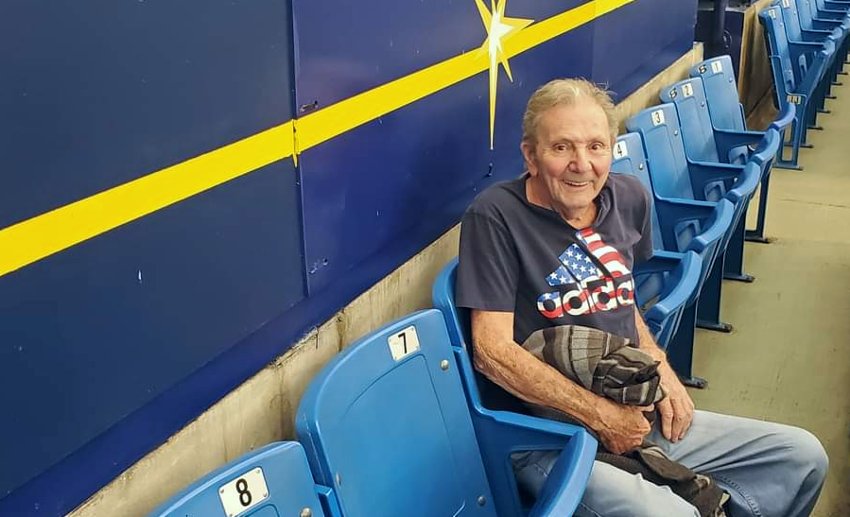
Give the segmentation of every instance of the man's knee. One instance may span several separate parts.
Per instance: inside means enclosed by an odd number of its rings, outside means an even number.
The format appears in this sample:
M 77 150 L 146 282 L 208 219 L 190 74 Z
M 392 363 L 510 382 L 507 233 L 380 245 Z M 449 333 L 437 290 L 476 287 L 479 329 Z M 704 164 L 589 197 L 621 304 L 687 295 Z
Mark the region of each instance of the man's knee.
M 820 441 L 813 434 L 806 430 L 794 427 L 787 427 L 783 439 L 785 446 L 785 459 L 789 468 L 799 472 L 803 482 L 807 482 L 821 484 L 827 474 L 829 463 L 828 457 Z

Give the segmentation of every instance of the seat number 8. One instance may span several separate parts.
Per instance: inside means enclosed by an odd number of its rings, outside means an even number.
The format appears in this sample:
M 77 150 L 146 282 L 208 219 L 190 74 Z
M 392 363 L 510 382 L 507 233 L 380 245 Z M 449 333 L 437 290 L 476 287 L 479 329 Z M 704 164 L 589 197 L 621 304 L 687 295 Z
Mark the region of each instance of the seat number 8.
M 256 467 L 251 470 L 242 473 L 231 481 L 219 487 L 219 497 L 227 517 L 236 517 L 259 505 L 269 497 L 269 492 L 262 468 Z

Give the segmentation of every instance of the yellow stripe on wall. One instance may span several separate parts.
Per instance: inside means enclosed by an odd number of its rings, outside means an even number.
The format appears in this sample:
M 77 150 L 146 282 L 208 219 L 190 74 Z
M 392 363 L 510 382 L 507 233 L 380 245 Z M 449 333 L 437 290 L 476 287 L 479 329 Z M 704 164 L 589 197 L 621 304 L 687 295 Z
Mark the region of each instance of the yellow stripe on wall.
M 302 152 L 343 133 L 475 75 L 489 68 L 489 58 L 486 52 L 479 48 L 339 102 L 296 120 L 298 152 Z M 591 21 L 635 0 L 596 0 L 529 26 L 504 43 L 508 58 L 513 57 Z
M 293 153 L 293 125 L 291 121 L 206 154 L 191 159 L 8 227 L 0 231 L 0 276 L 8 273 L 79 243 L 272 163 Z
M 462 81 L 488 69 L 489 59 L 487 52 L 479 48 L 341 101 L 305 116 L 121 185 L 0 230 L 0 277 L 77 244 L 270 164 L 302 152 L 361 125 Z M 527 27 L 505 42 L 504 50 L 509 58 L 517 55 L 633 1 L 629 0 L 595 0 Z

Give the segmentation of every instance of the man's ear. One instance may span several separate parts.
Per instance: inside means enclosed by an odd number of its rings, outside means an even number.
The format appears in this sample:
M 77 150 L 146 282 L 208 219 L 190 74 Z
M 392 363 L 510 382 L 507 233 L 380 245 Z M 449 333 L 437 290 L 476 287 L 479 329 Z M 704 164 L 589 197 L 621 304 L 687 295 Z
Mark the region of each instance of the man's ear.
M 531 143 L 527 141 L 522 141 L 520 148 L 525 161 L 526 168 L 531 176 L 533 177 L 537 175 L 537 170 L 535 154 L 535 146 Z

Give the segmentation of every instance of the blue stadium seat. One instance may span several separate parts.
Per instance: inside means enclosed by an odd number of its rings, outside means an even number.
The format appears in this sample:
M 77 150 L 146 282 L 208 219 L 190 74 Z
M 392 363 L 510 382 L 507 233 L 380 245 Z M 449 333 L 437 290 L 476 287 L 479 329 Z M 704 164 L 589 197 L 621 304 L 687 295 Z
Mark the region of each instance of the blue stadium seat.
M 809 7 L 813 16 L 817 19 L 828 20 L 836 20 L 841 21 L 850 20 L 850 16 L 847 9 L 839 4 L 831 3 L 831 5 L 827 6 L 825 0 L 804 0 Z
M 694 251 L 689 251 L 681 255 L 673 256 L 666 253 L 655 253 L 649 261 L 634 265 L 633 276 L 635 283 L 635 300 L 640 311 L 657 344 L 666 350 L 670 344 L 681 323 L 682 316 L 690 301 L 697 295 L 701 280 L 702 260 Z
M 797 5 L 800 18 L 801 26 L 813 29 L 834 30 L 843 34 L 843 43 L 839 45 L 841 58 L 838 69 L 839 71 L 846 58 L 850 41 L 847 36 L 850 31 L 850 12 L 848 12 L 848 4 L 843 0 L 781 0 L 781 5 L 792 1 Z M 840 42 L 841 38 L 836 39 Z
M 456 257 L 446 265 L 435 280 L 432 291 L 433 304 L 444 316 L 452 345 L 459 362 L 461 376 L 469 404 L 476 416 L 473 420 L 479 442 L 488 444 L 493 453 L 484 457 L 485 467 L 492 485 L 496 479 L 501 487 L 510 490 L 512 473 L 503 461 L 488 461 L 488 457 L 501 458 L 510 451 L 511 443 L 499 438 L 502 432 L 499 420 L 508 415 L 532 427 L 540 423 L 539 419 L 525 415 L 526 408 L 519 400 L 497 386 L 474 370 L 471 359 L 472 353 L 470 315 L 467 309 L 458 308 L 455 304 L 455 289 L 458 261 Z M 549 424 L 562 425 L 564 433 L 577 433 L 566 446 L 570 449 L 570 457 L 561 453 L 565 461 L 559 462 L 559 467 L 568 471 L 559 478 L 570 479 L 575 488 L 561 488 L 561 490 L 583 493 L 583 487 L 591 471 L 597 445 L 596 440 L 579 427 L 550 421 Z M 559 484 L 546 485 L 539 498 L 545 508 L 551 504 L 545 501 L 556 499 Z M 498 392 L 500 411 L 487 405 L 481 393 L 489 390 L 492 402 L 494 392 Z
M 781 0 L 782 3 L 793 1 L 797 8 L 797 13 L 801 29 L 809 31 L 827 31 L 831 33 L 836 41 L 840 41 L 845 40 L 847 35 L 850 30 L 850 23 L 846 17 L 820 17 L 820 12 L 817 5 L 809 0 Z M 846 52 L 846 44 L 844 47 Z
M 651 169 L 640 134 L 628 133 L 619 137 L 614 149 L 614 158 L 611 168 L 614 173 L 632 174 L 638 178 L 646 189 L 652 193 L 650 197 L 652 216 L 654 253 L 660 255 L 693 251 L 700 257 L 702 266 L 696 292 L 686 303 L 678 328 L 669 343 L 667 351 L 672 365 L 687 384 L 696 387 L 705 387 L 705 380 L 692 375 L 692 361 L 694 333 L 700 294 L 721 253 L 722 242 L 731 227 L 734 214 L 734 204 L 725 198 L 717 202 L 696 201 L 690 198 L 683 199 L 661 193 L 653 186 L 655 181 L 663 181 L 662 174 Z
M 687 158 L 675 106 L 668 103 L 642 110 L 626 122 L 626 127 L 641 134 L 646 154 L 652 162 L 652 187 L 657 196 L 669 198 L 689 199 L 716 202 L 724 198 L 733 201 L 735 207 L 732 225 L 727 231 L 720 245 L 720 249 L 723 254 L 735 232 L 736 225 L 741 219 L 751 192 L 747 192 L 759 179 L 751 176 L 754 171 L 758 175 L 758 169 L 732 165 L 695 161 Z M 707 329 L 728 332 L 732 330 L 732 326 L 719 320 L 720 300 L 722 285 L 723 261 L 719 259 L 712 264 L 712 271 L 701 295 L 697 325 Z
M 642 313 L 659 346 L 666 348 L 677 328 L 686 305 L 698 291 L 702 261 L 695 252 L 690 251 L 683 254 L 663 253 L 655 256 L 648 262 L 635 266 L 633 273 L 636 285 L 636 302 Z M 455 284 L 458 259 L 453 259 L 442 271 L 435 282 L 433 289 L 433 304 L 443 312 L 446 319 L 453 345 L 465 349 L 468 355 L 471 353 L 470 341 L 469 310 L 455 307 Z M 464 381 L 480 385 L 481 381 L 473 377 Z
M 833 83 L 837 85 L 836 79 L 845 59 L 846 47 L 848 41 L 845 35 L 838 29 L 832 32 L 804 29 L 800 19 L 798 5 L 802 4 L 804 0 L 782 0 L 775 4 L 780 8 L 782 15 L 792 61 L 797 80 L 801 81 L 806 75 L 814 60 L 814 53 L 823 48 L 825 42 L 829 42 L 829 48 L 833 49 L 829 54 L 827 64 L 827 70 L 817 89 L 817 109 L 812 110 L 812 118 L 809 122 L 809 129 L 822 129 L 817 123 L 817 113 L 829 113 L 824 103 L 827 98 L 836 98 L 830 94 Z
M 740 102 L 732 61 L 729 55 L 722 55 L 705 60 L 692 67 L 689 76 L 702 78 L 711 121 L 715 128 L 736 131 L 747 131 L 746 116 L 743 106 Z
M 752 156 L 751 146 L 761 144 L 766 135 L 762 132 L 735 131 L 716 129 L 712 123 L 705 95 L 702 79 L 698 77 L 685 79 L 663 89 L 660 94 L 661 100 L 675 105 L 680 124 L 682 138 L 687 158 L 692 161 L 738 165 L 746 164 Z M 746 213 L 750 198 L 754 194 L 759 182 L 770 171 L 758 169 L 760 171 L 750 171 L 740 180 L 737 189 L 745 199 L 729 199 L 735 204 L 743 207 L 737 219 L 735 232 L 728 245 L 723 274 L 725 279 L 752 282 L 754 277 L 743 272 L 743 250 L 746 219 Z M 766 167 L 773 163 L 771 161 L 760 162 Z
M 702 78 L 694 77 L 679 81 L 661 90 L 660 95 L 661 102 L 672 103 L 676 106 L 682 128 L 686 153 L 689 158 L 695 160 L 743 165 L 749 158 L 751 146 L 755 146 L 764 136 L 763 132 L 719 128 L 714 125 Z
M 150 517 L 249 517 L 267 517 L 309 515 L 316 517 L 341 515 L 332 492 L 329 488 L 315 484 L 302 445 L 297 442 L 275 442 L 248 453 L 204 477 L 172 498 L 153 512 Z
M 850 1 L 846 0 L 816 0 L 816 5 L 819 10 L 833 10 L 841 12 L 846 12 L 850 11 Z
M 708 59 L 691 68 L 690 73 L 691 77 L 702 77 L 707 103 L 712 124 L 714 128 L 736 131 L 746 131 L 747 127 L 744 109 L 739 100 L 738 91 L 731 59 L 728 54 Z M 765 243 L 769 242 L 764 233 L 769 190 L 771 165 L 762 167 L 763 172 L 759 194 L 758 211 L 755 230 L 745 230 L 745 240 L 754 242 Z M 794 104 L 787 102 L 771 125 L 779 134 L 781 147 L 785 129 L 793 120 L 796 110 Z
M 841 57 L 838 64 L 842 65 L 846 52 L 846 42 L 845 33 L 839 24 L 829 24 L 835 28 L 829 29 L 820 29 L 812 28 L 811 24 L 813 20 L 811 7 L 807 7 L 804 0 L 782 0 L 774 3 L 782 9 L 783 19 L 789 41 L 797 41 L 813 43 L 821 43 L 826 40 L 831 40 L 835 45 Z
M 836 12 L 828 10 L 821 10 L 817 2 L 809 0 L 795 0 L 798 10 L 799 18 L 803 29 L 837 31 L 846 35 L 850 30 L 850 16 L 845 12 Z
M 818 89 L 826 71 L 829 58 L 834 51 L 834 45 L 828 40 L 823 43 L 821 49 L 814 52 L 804 77 L 798 78 L 799 69 L 793 65 L 790 48 L 780 7 L 773 5 L 759 13 L 759 19 L 764 28 L 773 78 L 776 101 L 781 110 L 788 103 L 796 104 L 796 112 L 790 128 L 791 158 L 785 158 L 784 152 L 777 155 L 776 166 L 800 170 L 799 161 L 799 149 L 806 145 L 806 130 L 814 118 L 817 108 Z M 797 9 L 801 14 L 805 9 Z
M 317 480 L 333 487 L 343 515 L 355 517 L 369 515 L 430 516 L 445 515 L 517 516 L 527 514 L 522 508 L 509 457 L 512 452 L 524 450 L 559 450 L 563 451 L 530 515 L 571 515 L 581 499 L 595 455 L 596 444 L 582 428 L 527 416 L 500 412 L 488 412 L 468 405 L 459 369 L 472 369 L 467 356 L 451 343 L 442 312 L 432 309 L 415 313 L 382 328 L 355 343 L 331 360 L 311 383 L 301 401 L 296 418 L 297 433 Z

